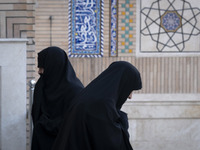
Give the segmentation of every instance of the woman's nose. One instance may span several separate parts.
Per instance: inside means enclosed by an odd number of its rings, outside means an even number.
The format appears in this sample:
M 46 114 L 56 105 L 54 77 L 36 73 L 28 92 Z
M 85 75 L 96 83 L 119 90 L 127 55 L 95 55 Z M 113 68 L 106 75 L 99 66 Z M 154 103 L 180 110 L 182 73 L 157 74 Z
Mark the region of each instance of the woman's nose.
M 44 70 L 43 68 L 39 68 L 38 70 L 38 74 L 43 74 Z
M 131 99 L 132 97 L 132 93 L 131 93 L 128 98 Z

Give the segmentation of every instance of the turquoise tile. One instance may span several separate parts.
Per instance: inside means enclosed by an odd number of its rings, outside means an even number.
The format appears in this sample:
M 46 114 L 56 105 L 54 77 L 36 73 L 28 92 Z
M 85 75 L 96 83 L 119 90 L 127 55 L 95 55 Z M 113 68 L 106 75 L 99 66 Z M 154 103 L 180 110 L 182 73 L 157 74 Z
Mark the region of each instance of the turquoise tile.
M 125 38 L 125 42 L 129 42 L 129 38 Z
M 129 34 L 129 31 L 127 30 L 126 29 L 125 34 Z
M 128 27 L 129 27 L 129 23 L 126 23 L 125 26 Z
M 126 22 L 125 19 L 122 19 L 122 23 L 125 23 Z
M 130 29 L 132 32 L 133 28 L 134 27 L 129 27 L 129 31 Z
M 126 4 L 130 4 L 129 0 L 126 0 Z
M 129 45 L 133 45 L 133 42 L 129 42 Z
M 124 18 L 129 19 L 129 15 L 125 15 L 127 16 Z
M 121 37 L 124 38 L 125 38 L 125 34 L 122 34 Z
M 124 8 L 126 7 L 126 4 L 123 4 L 121 5 L 123 9 Z
M 123 49 L 122 48 L 121 53 L 125 53 L 125 50 Z
M 129 8 L 124 9 L 128 12 L 129 12 Z
M 130 10 L 129 15 L 133 15 L 133 11 L 131 11 Z
M 129 49 L 129 45 L 127 45 L 126 44 L 125 49 Z

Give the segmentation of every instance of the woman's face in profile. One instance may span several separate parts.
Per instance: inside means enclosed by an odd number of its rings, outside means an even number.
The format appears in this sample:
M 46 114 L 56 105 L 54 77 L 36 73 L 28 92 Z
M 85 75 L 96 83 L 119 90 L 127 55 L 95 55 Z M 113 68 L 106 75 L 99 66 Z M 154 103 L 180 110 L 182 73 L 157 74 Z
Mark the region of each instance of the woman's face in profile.
M 44 68 L 39 68 L 38 70 L 38 74 L 43 74 L 44 72 Z

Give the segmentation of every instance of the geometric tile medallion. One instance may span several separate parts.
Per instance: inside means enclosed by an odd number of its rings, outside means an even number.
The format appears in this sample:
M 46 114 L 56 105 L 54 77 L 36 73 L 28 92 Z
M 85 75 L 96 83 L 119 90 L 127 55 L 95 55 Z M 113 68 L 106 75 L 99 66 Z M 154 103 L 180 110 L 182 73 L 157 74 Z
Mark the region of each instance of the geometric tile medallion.
M 200 51 L 200 10 L 200 1 L 196 0 L 149 0 L 148 1 L 144 0 L 136 0 L 140 5 L 138 14 L 140 14 L 138 21 L 140 22 L 139 29 L 140 29 L 139 34 L 139 49 L 141 53 L 155 52 L 160 53 L 160 52 L 165 53 L 199 53 Z
M 182 21 L 182 17 L 176 12 L 178 11 L 166 11 L 161 17 L 161 27 L 167 32 L 175 32 L 182 26 L 181 19 Z
M 103 55 L 103 19 L 104 5 L 104 1 L 102 0 L 70 0 L 69 5 L 69 48 L 68 53 L 69 57 L 102 57 Z

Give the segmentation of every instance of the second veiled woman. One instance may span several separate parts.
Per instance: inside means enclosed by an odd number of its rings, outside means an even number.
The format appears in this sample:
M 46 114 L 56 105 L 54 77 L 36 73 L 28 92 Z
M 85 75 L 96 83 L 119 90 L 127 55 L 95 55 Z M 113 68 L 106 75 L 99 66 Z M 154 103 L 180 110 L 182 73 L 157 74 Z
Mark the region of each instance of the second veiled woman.
M 142 84 L 140 74 L 138 70 L 131 64 L 127 62 L 121 61 L 112 63 L 108 68 L 95 79 L 84 89 L 78 95 L 74 100 L 69 113 L 66 114 L 64 123 L 57 137 L 54 145 L 52 150 L 133 150 L 129 141 L 128 126 L 128 121 L 126 113 L 125 113 L 120 110 L 122 106 L 125 102 L 128 97 L 134 90 L 138 90 L 142 88 Z

